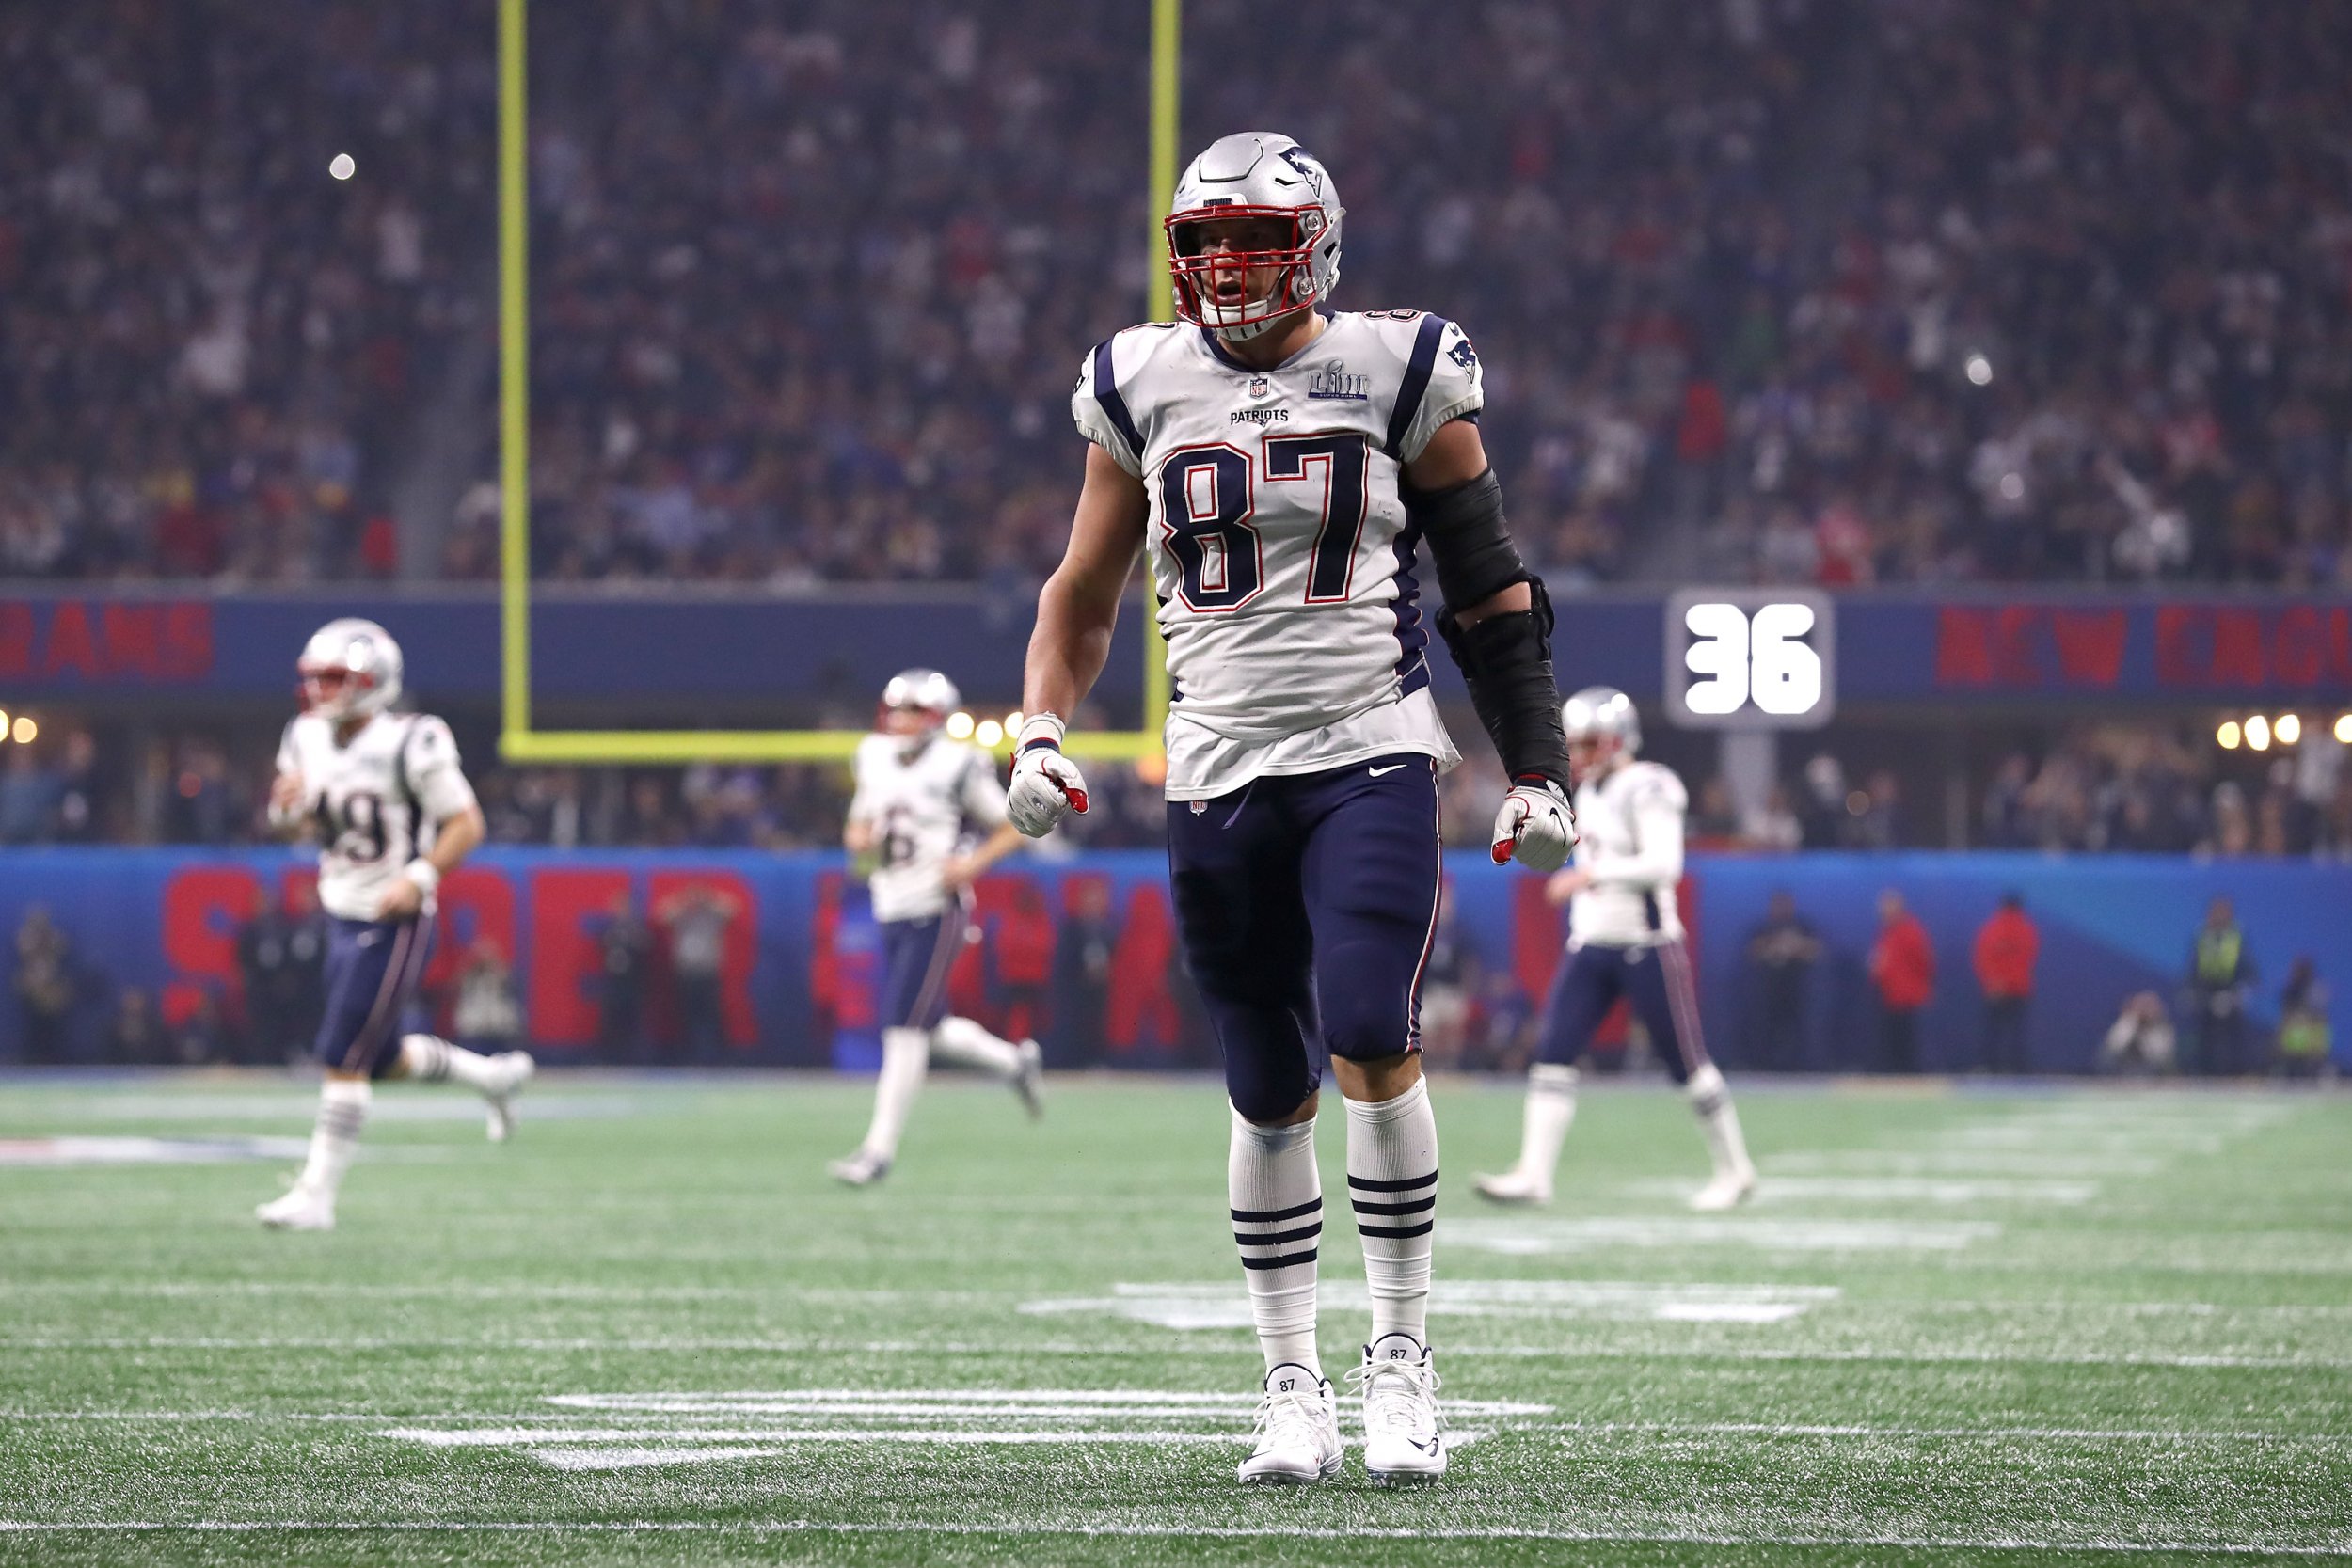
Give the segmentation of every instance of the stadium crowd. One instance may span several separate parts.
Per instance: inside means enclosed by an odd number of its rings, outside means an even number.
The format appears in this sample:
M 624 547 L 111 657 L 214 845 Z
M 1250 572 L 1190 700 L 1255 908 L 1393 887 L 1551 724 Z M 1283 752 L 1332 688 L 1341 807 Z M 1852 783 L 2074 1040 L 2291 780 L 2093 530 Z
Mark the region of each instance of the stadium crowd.
M 1812 581 L 2178 579 L 2344 584 L 2352 424 L 2352 12 L 2229 0 L 1725 0 L 1682 7 L 1489 3 L 1446 12 L 1350 4 L 1293 11 L 1268 50 L 1260 10 L 1228 0 L 1188 7 L 1187 133 L 1279 122 L 1323 151 L 1349 200 L 1344 304 L 1439 308 L 1469 325 L 1489 366 L 1488 436 L 1528 545 L 1558 589 L 1644 574 Z M 947 17 L 915 0 L 599 0 L 541 16 L 532 55 L 534 558 L 545 577 L 808 580 L 1023 578 L 1055 558 L 1077 466 L 1063 401 L 1084 347 L 1138 313 L 1145 264 L 1143 13 L 1016 0 Z M 490 30 L 469 7 L 320 5 L 263 25 L 241 7 L 110 3 L 0 11 L 0 59 L 72 85 L 0 109 L 0 577 L 265 579 L 493 572 L 496 494 L 484 478 L 455 509 L 439 562 L 401 562 L 389 510 L 453 346 L 489 322 Z M 357 155 L 356 179 L 328 178 L 338 148 Z

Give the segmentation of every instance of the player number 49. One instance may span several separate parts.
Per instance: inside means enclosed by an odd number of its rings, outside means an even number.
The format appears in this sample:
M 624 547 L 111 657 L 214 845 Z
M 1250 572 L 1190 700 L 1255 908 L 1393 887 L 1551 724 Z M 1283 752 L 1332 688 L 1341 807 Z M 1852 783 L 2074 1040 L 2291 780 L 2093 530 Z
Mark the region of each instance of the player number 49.
M 1700 603 L 1688 607 L 1684 622 L 1693 640 L 1684 655 L 1687 667 L 1696 676 L 1685 692 L 1685 703 L 1692 713 L 1712 717 L 1734 714 L 1751 701 L 1765 713 L 1788 716 L 1809 713 L 1823 696 L 1822 666 L 1819 654 L 1802 640 L 1815 628 L 1815 610 L 1802 602 L 1761 605 L 1750 613 L 1729 603 Z

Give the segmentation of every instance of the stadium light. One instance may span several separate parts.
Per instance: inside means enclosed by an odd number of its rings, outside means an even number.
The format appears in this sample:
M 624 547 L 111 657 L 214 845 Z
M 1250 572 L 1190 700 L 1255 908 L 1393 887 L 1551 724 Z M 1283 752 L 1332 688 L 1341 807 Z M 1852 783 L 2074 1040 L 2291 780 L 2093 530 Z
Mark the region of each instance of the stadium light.
M 945 722 L 946 733 L 952 738 L 961 741 L 972 737 L 975 731 L 975 720 L 970 713 L 959 710 L 948 717 Z
M 2292 746 L 2298 743 L 2301 736 L 2301 723 L 2298 716 L 2293 713 L 2280 715 L 2274 725 L 2274 734 L 2277 740 L 2281 746 Z
M 331 177 L 340 182 L 350 180 L 356 172 L 356 161 L 348 152 L 342 152 L 335 155 L 329 163 L 328 171 Z
M 1974 385 L 1979 387 L 1989 385 L 1993 378 L 1993 367 L 1988 357 L 1980 353 L 1969 355 L 1964 367 L 1967 379 Z
M 2333 727 L 2334 739 L 2342 743 L 2352 745 L 2352 712 L 2347 712 L 2338 718 Z
M 5 710 L 0 710 L 0 741 L 5 741 L 9 726 L 9 719 Z
M 14 721 L 9 733 L 16 743 L 30 745 L 38 736 L 38 725 L 30 715 L 20 715 Z
M 2241 726 L 2235 720 L 2226 720 L 2221 722 L 2217 733 L 2217 745 L 2226 750 L 2235 750 L 2240 746 L 2242 738 Z
M 2245 721 L 2244 728 L 2245 738 L 2249 748 L 2258 752 L 2269 749 L 2272 737 L 2271 728 L 2265 716 L 2257 714 L 2249 716 Z
M 993 749 L 1005 738 L 1005 729 L 996 720 L 982 720 L 975 729 L 974 737 L 976 743 L 984 749 Z

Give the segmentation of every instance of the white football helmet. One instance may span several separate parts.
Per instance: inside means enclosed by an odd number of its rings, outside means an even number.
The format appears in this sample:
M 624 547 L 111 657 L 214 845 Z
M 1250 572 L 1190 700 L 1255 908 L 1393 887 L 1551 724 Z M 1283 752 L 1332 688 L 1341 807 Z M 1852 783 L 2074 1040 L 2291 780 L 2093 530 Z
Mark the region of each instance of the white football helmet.
M 310 637 L 296 662 L 304 710 L 336 721 L 381 713 L 400 697 L 403 687 L 404 658 L 399 645 L 382 626 L 362 618 L 345 617 L 329 622 Z
M 1637 709 L 1626 694 L 1613 688 L 1596 686 L 1582 689 L 1565 701 L 1562 720 L 1567 739 L 1572 745 L 1580 742 L 1599 743 L 1604 751 L 1613 748 L 1627 755 L 1637 753 L 1642 743 Z
M 900 672 L 886 684 L 881 704 L 885 723 L 892 715 L 906 715 L 913 720 L 912 727 L 893 729 L 895 733 L 914 741 L 926 740 L 945 724 L 947 716 L 961 706 L 960 691 L 949 678 L 935 670 L 916 668 Z
M 1327 170 L 1292 137 L 1275 133 L 1239 133 L 1219 138 L 1190 163 L 1177 184 L 1166 228 L 1178 316 L 1235 341 L 1258 336 L 1282 318 L 1329 296 L 1339 279 L 1343 209 Z M 1287 227 L 1288 242 L 1266 249 L 1208 251 L 1200 225 L 1208 220 L 1270 219 Z M 1272 285 L 1263 298 L 1249 297 L 1249 273 L 1275 268 Z

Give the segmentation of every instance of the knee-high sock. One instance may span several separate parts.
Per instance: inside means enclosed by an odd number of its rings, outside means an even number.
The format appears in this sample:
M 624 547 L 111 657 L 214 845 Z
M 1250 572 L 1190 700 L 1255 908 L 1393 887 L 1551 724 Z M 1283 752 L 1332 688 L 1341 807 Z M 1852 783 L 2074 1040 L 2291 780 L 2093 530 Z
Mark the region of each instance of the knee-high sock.
M 1574 1117 L 1580 1074 L 1576 1066 L 1538 1063 L 1530 1068 L 1523 1114 L 1522 1146 L 1517 1168 L 1518 1174 L 1534 1180 L 1549 1191 L 1554 1180 L 1558 1159 Z
M 486 1094 L 497 1090 L 502 1071 L 492 1065 L 492 1059 L 431 1035 L 413 1034 L 403 1037 L 400 1061 L 408 1077 L 420 1083 L 454 1082 Z
M 977 1067 L 1000 1078 L 1011 1078 L 1020 1069 L 1019 1048 L 997 1037 L 972 1020 L 953 1016 L 944 1019 L 930 1033 L 930 1049 L 938 1060 Z
M 298 1184 L 333 1199 L 353 1159 L 372 1099 L 372 1086 L 368 1082 L 329 1078 L 325 1082 L 309 1152 Z
M 1314 1118 L 1282 1128 L 1257 1126 L 1233 1114 L 1229 1157 L 1229 1199 L 1235 1238 L 1243 1261 L 1256 1330 L 1268 1371 L 1288 1363 L 1322 1377 L 1316 1340 L 1318 1253 L 1322 1224 L 1322 1198 L 1314 1148 Z
M 1719 1069 L 1709 1061 L 1691 1075 L 1686 1090 L 1709 1149 L 1715 1173 L 1720 1176 L 1748 1172 L 1753 1168 L 1745 1147 L 1740 1125 L 1725 1083 Z
M 866 1151 L 886 1160 L 895 1158 L 901 1132 L 927 1070 L 930 1040 L 925 1031 L 909 1028 L 887 1028 L 882 1031 L 883 1058 L 878 1079 L 873 1115 L 863 1147 Z
M 1425 1344 L 1438 1162 L 1437 1129 L 1424 1081 L 1418 1081 L 1405 1094 L 1385 1102 L 1345 1101 L 1348 1119 L 1347 1177 L 1364 1257 L 1373 1317 L 1371 1344 L 1390 1333 L 1404 1333 Z

